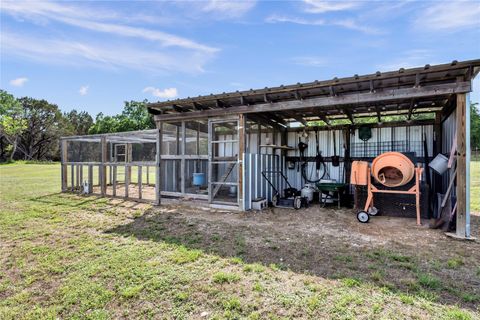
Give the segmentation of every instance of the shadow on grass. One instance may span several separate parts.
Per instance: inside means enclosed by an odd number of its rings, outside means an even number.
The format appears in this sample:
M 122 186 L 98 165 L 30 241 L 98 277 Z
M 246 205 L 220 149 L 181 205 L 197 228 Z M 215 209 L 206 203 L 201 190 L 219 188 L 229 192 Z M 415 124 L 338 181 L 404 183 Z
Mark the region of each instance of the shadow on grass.
M 28 200 L 35 202 L 52 205 L 63 206 L 68 206 L 73 208 L 77 207 L 81 207 L 99 200 L 104 198 L 100 196 L 93 195 L 85 196 L 83 201 L 71 201 L 71 198 L 67 199 L 70 201 L 64 201 L 69 197 L 65 195 L 74 196 L 74 194 L 65 193 L 61 192 L 53 193 L 37 197 L 31 198 Z M 83 197 L 84 196 L 75 195 L 75 196 L 79 197 Z
M 295 272 L 310 274 L 332 279 L 341 279 L 352 286 L 367 283 L 396 294 L 408 304 L 412 298 L 417 297 L 443 304 L 456 304 L 474 310 L 480 301 L 479 280 L 473 269 L 467 276 L 464 271 L 448 269 L 438 261 L 425 261 L 427 247 L 414 252 L 408 251 L 401 247 L 387 247 L 375 244 L 371 247 L 357 246 L 351 241 L 323 234 L 311 234 L 307 237 L 303 234 L 294 232 L 286 233 L 283 229 L 268 228 L 256 221 L 246 221 L 241 218 L 231 220 L 219 219 L 210 219 L 193 214 L 180 214 L 174 211 L 158 213 L 155 209 L 150 209 L 130 223 L 105 231 L 125 236 L 134 236 L 139 239 L 174 244 L 228 258 L 239 258 L 248 263 L 256 263 L 281 269 L 289 269 Z M 457 273 L 452 278 L 452 271 Z

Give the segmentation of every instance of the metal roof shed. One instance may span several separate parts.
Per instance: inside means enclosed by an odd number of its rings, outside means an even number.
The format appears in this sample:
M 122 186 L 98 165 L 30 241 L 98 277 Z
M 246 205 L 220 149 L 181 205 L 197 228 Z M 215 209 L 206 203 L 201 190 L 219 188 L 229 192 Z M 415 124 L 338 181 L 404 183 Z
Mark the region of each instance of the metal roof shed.
M 167 187 L 164 180 L 180 181 L 174 190 L 156 190 L 162 196 L 185 196 L 208 199 L 208 203 L 222 205 L 236 205 L 242 210 L 248 207 L 247 200 L 258 194 L 257 189 L 264 188 L 259 180 L 252 180 L 255 167 L 264 160 L 270 166 L 284 168 L 290 151 L 286 147 L 297 130 L 311 130 L 336 131 L 343 136 L 342 144 L 347 145 L 341 159 L 347 166 L 347 161 L 351 161 L 350 150 L 352 134 L 364 118 L 377 119 L 371 126 L 379 128 L 379 134 L 387 128 L 404 128 L 426 126 L 431 130 L 431 156 L 440 152 L 449 152 L 453 137 L 452 133 L 457 131 L 457 181 L 456 185 L 457 207 L 457 237 L 470 237 L 469 222 L 469 105 L 468 93 L 472 91 L 472 80 L 480 70 L 480 59 L 437 65 L 426 65 L 422 67 L 334 79 L 259 89 L 191 97 L 148 104 L 149 111 L 154 115 L 160 134 L 159 164 L 161 173 L 159 185 Z M 196 171 L 208 175 L 208 190 L 201 194 L 187 192 L 187 182 Z M 430 119 L 418 120 L 420 113 L 433 115 Z M 264 158 L 260 151 L 263 145 L 269 148 Z M 235 200 L 227 199 L 229 194 L 236 194 Z M 221 190 L 225 199 L 216 199 Z M 392 117 L 396 117 L 396 122 L 388 122 Z M 266 190 L 266 197 L 271 196 L 271 191 Z M 394 134 L 393 129 L 389 135 L 391 141 Z M 317 126 L 324 122 L 327 126 Z

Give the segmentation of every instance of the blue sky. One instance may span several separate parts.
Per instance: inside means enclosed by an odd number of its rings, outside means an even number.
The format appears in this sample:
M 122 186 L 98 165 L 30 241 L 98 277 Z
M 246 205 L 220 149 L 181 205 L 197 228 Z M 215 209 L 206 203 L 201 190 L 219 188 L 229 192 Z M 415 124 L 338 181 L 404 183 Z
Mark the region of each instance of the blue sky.
M 480 58 L 480 1 L 338 1 L 332 2 L 311 0 L 299 1 L 175 1 L 169 2 L 151 1 L 111 1 L 67 2 L 41 1 L 29 2 L 1 0 L 1 88 L 17 96 L 29 96 L 46 99 L 66 111 L 73 109 L 85 110 L 94 115 L 98 113 L 117 114 L 123 107 L 123 101 L 148 99 L 152 101 L 325 79 L 417 66 Z M 474 84 L 473 101 L 479 101 L 479 79 Z

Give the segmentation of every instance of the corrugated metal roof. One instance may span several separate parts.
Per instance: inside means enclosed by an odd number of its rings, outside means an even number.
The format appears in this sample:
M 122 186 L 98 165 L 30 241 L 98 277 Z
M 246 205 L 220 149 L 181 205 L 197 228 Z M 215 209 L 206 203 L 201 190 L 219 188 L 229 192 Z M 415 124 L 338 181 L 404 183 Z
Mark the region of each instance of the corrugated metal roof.
M 402 68 L 396 71 L 384 72 L 377 72 L 373 74 L 340 78 L 335 78 L 330 80 L 302 83 L 259 89 L 206 95 L 152 103 L 148 105 L 150 112 L 158 114 L 199 111 L 211 109 L 260 104 L 260 103 L 299 100 L 325 96 L 339 96 L 354 93 L 373 92 L 388 89 L 396 89 L 456 82 L 458 77 L 463 77 L 464 81 L 471 80 L 480 70 L 480 59 L 462 62 L 452 61 L 451 63 L 431 66 L 427 64 L 423 67 L 406 69 Z M 384 105 L 383 110 L 388 109 Z

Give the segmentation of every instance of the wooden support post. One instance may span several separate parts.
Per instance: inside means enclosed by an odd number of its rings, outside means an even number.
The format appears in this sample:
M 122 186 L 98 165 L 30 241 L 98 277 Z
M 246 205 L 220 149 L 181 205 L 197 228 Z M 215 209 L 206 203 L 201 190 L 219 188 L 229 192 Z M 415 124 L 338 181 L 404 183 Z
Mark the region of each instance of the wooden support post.
M 100 179 L 101 195 L 104 196 L 106 195 L 106 186 L 107 182 L 106 177 L 106 165 L 108 152 L 106 138 L 107 137 L 103 136 L 101 138 L 101 162 L 102 162 L 99 168 Z
M 257 135 L 257 152 L 255 153 L 260 154 L 261 148 L 260 149 L 261 141 L 261 126 L 262 126 L 260 122 L 258 122 Z
M 73 192 L 75 189 L 75 183 L 74 185 L 75 181 L 75 165 L 72 164 L 70 167 L 71 169 L 71 191 Z
M 157 128 L 156 149 L 156 156 L 155 177 L 155 202 L 156 206 L 161 204 L 161 143 L 162 139 L 161 130 L 161 123 L 157 122 Z
M 238 136 L 239 140 L 238 147 L 239 145 L 238 156 L 238 164 L 239 168 L 238 173 L 238 202 L 239 208 L 242 212 L 244 210 L 243 195 L 243 174 L 244 166 L 243 162 L 245 150 L 245 124 L 246 126 L 245 116 L 242 114 L 240 114 L 239 117 Z
M 113 165 L 113 174 L 112 179 L 113 177 L 112 184 L 112 195 L 115 196 L 116 196 L 117 182 L 117 164 Z
M 457 145 L 457 179 L 456 194 L 457 200 L 456 223 L 456 236 L 460 238 L 466 238 L 467 220 L 467 206 L 470 205 L 466 203 L 467 183 L 466 177 L 467 173 L 466 166 L 467 166 L 466 159 L 466 125 L 466 113 L 470 111 L 466 107 L 466 94 L 457 94 L 456 117 Z
M 132 161 L 132 145 L 131 143 L 127 143 L 126 146 L 126 163 L 131 163 Z M 126 168 L 128 176 L 128 180 L 131 181 L 132 181 L 132 168 L 133 167 L 130 166 L 126 167 Z
M 131 171 L 128 170 L 130 166 L 125 166 L 125 198 L 128 198 L 129 196 L 129 187 L 131 175 Z
M 80 165 L 77 164 L 75 167 L 76 169 L 76 178 L 75 189 L 78 191 L 80 188 Z
M 83 179 L 83 165 L 79 165 L 79 175 L 80 187 L 80 191 L 83 192 L 82 188 L 84 180 Z
M 150 170 L 149 168 L 151 167 L 147 166 L 146 167 L 146 184 L 148 185 L 150 184 L 149 179 L 149 174 Z
M 180 189 L 182 194 L 185 194 L 186 177 L 185 176 L 186 161 L 184 157 L 180 160 L 180 174 L 181 180 Z M 186 135 L 185 122 L 182 121 L 181 130 L 180 134 L 181 136 L 181 140 L 180 153 L 183 157 L 185 155 Z
M 61 188 L 62 192 L 66 192 L 68 187 L 67 182 L 67 166 L 65 163 L 68 161 L 67 156 L 68 156 L 67 149 L 67 141 L 65 140 L 61 140 L 61 146 L 60 144 L 61 152 Z
M 138 186 L 138 198 L 141 199 L 142 199 L 142 166 L 138 166 L 138 176 L 137 180 Z
M 91 165 L 88 165 L 88 182 L 89 188 L 88 192 L 89 194 L 93 192 L 93 165 L 89 164 Z

